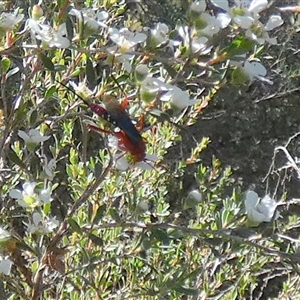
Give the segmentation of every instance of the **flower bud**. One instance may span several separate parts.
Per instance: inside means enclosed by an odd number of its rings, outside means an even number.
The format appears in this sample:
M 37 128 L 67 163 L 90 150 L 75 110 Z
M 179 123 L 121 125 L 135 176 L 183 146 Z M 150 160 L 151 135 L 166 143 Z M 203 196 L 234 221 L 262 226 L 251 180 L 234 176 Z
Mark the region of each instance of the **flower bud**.
M 187 197 L 184 204 L 184 209 L 194 208 L 194 207 L 198 205 L 199 201 L 200 203 L 202 199 L 202 193 L 198 190 L 194 190 L 190 192 Z
M 140 95 L 141 99 L 146 103 L 149 103 L 153 101 L 153 99 L 154 101 L 157 95 L 157 92 L 151 92 L 150 90 L 142 89 L 141 88 Z
M 37 20 L 39 20 L 43 15 L 43 10 L 40 5 L 34 5 L 32 9 L 32 19 Z
M 137 66 L 135 70 L 135 77 L 137 82 L 140 83 L 146 78 L 149 72 L 149 68 L 145 64 L 141 64 Z
M 192 3 L 189 8 L 189 17 L 191 21 L 196 21 L 199 17 L 205 10 L 206 9 L 206 5 L 205 1 L 198 1 L 193 3 Z
M 247 84 L 250 80 L 250 77 L 249 77 L 241 66 L 237 66 L 232 72 L 231 77 L 231 84 L 235 85 L 240 86 Z

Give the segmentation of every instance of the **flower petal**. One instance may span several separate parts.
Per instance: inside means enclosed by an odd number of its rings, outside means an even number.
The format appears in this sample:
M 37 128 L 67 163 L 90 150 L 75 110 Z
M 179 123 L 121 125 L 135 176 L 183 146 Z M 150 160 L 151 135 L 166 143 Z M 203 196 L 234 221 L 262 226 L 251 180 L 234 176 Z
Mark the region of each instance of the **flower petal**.
M 28 195 L 32 195 L 34 194 L 34 190 L 37 184 L 36 182 L 27 182 L 22 185 L 22 186 L 25 194 Z
M 268 4 L 268 0 L 253 0 L 250 4 L 249 8 L 248 9 L 249 12 L 254 13 L 254 14 L 259 13 L 265 9 L 266 7 L 267 9 Z
M 230 15 L 226 13 L 221 13 L 217 15 L 217 20 L 219 24 L 220 28 L 224 29 L 225 28 L 230 24 L 231 20 L 232 19 Z
M 266 195 L 261 201 L 259 206 L 258 209 L 265 217 L 266 218 L 266 222 L 270 222 L 273 217 L 275 211 L 277 207 L 277 202 L 268 195 Z
M 247 191 L 244 203 L 247 214 L 252 212 L 252 211 L 257 205 L 259 201 L 259 199 L 258 194 L 253 191 L 249 190 L 250 191 Z
M 4 274 L 5 275 L 9 275 L 11 270 L 12 262 L 11 260 L 7 259 L 3 259 L 0 263 L 0 272 Z
M 278 27 L 282 25 L 284 22 L 281 17 L 282 16 L 276 15 L 272 15 L 269 19 L 266 25 L 265 26 L 265 30 L 268 31 L 273 30 L 273 29 Z
M 211 3 L 216 6 L 221 8 L 226 11 L 229 11 L 229 5 L 227 0 L 211 0 Z M 201 1 L 204 2 L 206 1 Z
M 13 198 L 14 199 L 21 199 L 22 197 L 22 192 L 20 190 L 14 189 L 9 192 L 9 196 Z

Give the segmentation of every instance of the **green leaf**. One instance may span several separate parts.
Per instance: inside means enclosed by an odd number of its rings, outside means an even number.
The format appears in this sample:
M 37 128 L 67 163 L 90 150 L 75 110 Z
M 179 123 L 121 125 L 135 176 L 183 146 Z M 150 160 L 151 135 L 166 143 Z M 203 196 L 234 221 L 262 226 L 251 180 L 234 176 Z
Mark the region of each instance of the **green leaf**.
M 149 238 L 144 238 L 141 244 L 142 249 L 145 251 L 149 250 L 149 248 L 150 250 L 152 246 L 151 241 Z
M 30 115 L 29 121 L 31 126 L 33 126 L 36 122 L 38 114 L 37 110 L 33 110 Z
M 7 72 L 9 69 L 11 65 L 11 60 L 9 58 L 5 57 L 3 57 L 1 61 L 1 68 L 3 72 L 3 73 L 7 73 Z
M 58 64 L 54 65 L 54 71 L 56 72 L 60 72 L 68 70 L 67 69 L 67 67 L 63 65 L 59 65 Z
M 10 161 L 14 163 L 24 169 L 26 169 L 26 166 L 21 159 L 17 156 L 16 152 L 12 149 L 9 149 L 11 150 L 7 153 L 9 161 Z
M 194 288 L 189 288 L 183 287 L 183 286 L 178 284 L 177 282 L 176 285 L 174 283 L 173 289 L 178 292 L 185 295 L 190 295 L 197 296 L 199 292 L 199 290 Z
M 240 36 L 232 42 L 230 46 L 227 49 L 226 47 L 224 52 L 228 52 L 228 56 L 232 56 L 244 54 L 250 51 L 254 48 L 255 44 L 250 40 L 245 37 Z
M 155 238 L 161 241 L 164 245 L 168 245 L 170 243 L 170 239 L 169 236 L 166 231 L 158 229 L 153 229 L 155 230 L 152 230 L 151 238 Z
M 70 18 L 71 17 L 67 17 L 65 22 L 66 24 L 67 35 L 69 40 L 72 41 L 74 37 L 74 33 L 73 24 Z
M 230 83 L 233 85 L 241 86 L 246 84 L 249 80 L 249 78 L 246 73 L 245 73 L 241 67 L 236 67 L 231 73 L 231 79 Z
M 56 87 L 57 86 L 53 85 L 51 87 L 47 89 L 44 96 L 47 101 L 56 91 Z
M 43 53 L 40 53 L 40 58 L 44 67 L 49 70 L 52 71 L 54 71 L 55 67 L 54 69 L 54 64 L 52 62 L 50 58 Z
M 113 221 L 120 222 L 121 219 L 120 218 L 118 211 L 117 212 L 116 208 L 111 207 L 109 210 L 109 212 L 110 216 L 115 220 Z
M 68 222 L 70 226 L 74 233 L 75 232 L 82 233 L 81 227 L 79 225 L 74 219 L 70 218 L 69 217 Z
M 166 121 L 170 121 L 170 116 L 166 113 L 158 109 L 150 109 L 149 112 L 152 116 L 156 117 L 160 122 Z
M 91 83 L 89 84 L 94 85 L 96 78 L 95 71 L 92 61 L 88 58 L 87 57 L 86 68 L 86 74 L 88 83 Z
M 97 236 L 93 234 L 89 233 L 91 234 L 88 235 L 90 240 L 96 245 L 100 247 L 104 246 L 103 245 L 103 240 Z
M 106 204 L 104 204 L 99 207 L 98 208 L 96 213 L 92 221 L 92 224 L 98 224 L 103 217 L 105 212 L 106 212 L 107 208 Z
M 178 74 L 178 73 L 174 68 L 169 65 L 165 63 L 164 65 L 163 63 L 164 67 L 168 73 L 171 77 L 172 78 L 176 77 Z
M 76 68 L 74 72 L 70 75 L 71 79 L 73 77 L 77 77 L 78 76 L 82 73 L 84 72 L 84 68 L 83 67 L 80 67 Z

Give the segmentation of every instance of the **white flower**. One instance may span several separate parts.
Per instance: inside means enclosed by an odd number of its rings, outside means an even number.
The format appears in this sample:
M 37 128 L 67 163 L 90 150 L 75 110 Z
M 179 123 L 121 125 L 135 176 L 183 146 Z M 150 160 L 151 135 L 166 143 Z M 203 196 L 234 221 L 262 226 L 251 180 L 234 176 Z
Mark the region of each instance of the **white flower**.
M 84 23 L 85 25 L 93 30 L 97 30 L 100 26 L 103 27 L 107 27 L 107 25 L 102 21 L 105 21 L 109 16 L 109 14 L 105 11 L 100 11 L 96 13 L 93 9 L 86 9 L 78 10 L 74 8 L 72 8 L 69 12 L 70 15 L 72 15 L 76 16 L 79 20 L 83 17 Z
M 165 101 L 169 101 L 172 107 L 174 107 L 177 109 L 182 110 L 189 106 L 193 105 L 196 103 L 197 99 L 191 100 L 187 91 L 184 91 L 179 88 L 175 86 L 173 86 L 170 91 L 169 91 L 160 98 L 160 100 Z
M 118 47 L 116 46 L 111 47 L 107 48 L 107 51 L 114 56 L 114 58 L 115 62 L 121 63 L 124 70 L 128 72 L 131 72 L 132 70 L 131 62 L 134 58 L 134 56 L 133 54 L 119 53 L 118 51 Z
M 25 208 L 32 208 L 43 205 L 44 203 L 48 203 L 52 200 L 51 195 L 48 190 L 44 189 L 40 191 L 39 195 L 35 192 L 35 188 L 37 184 L 36 182 L 27 182 L 22 185 L 23 189 L 22 191 L 21 191 L 17 189 L 12 189 L 9 194 L 12 198 L 16 199 L 19 205 Z
M 141 85 L 141 89 L 146 90 L 149 92 L 156 93 L 160 91 L 167 91 L 170 89 L 171 85 L 164 83 L 161 79 L 153 77 L 148 76 L 142 81 Z
M 67 37 L 67 32 L 66 25 L 65 23 L 61 24 L 57 30 L 54 30 L 50 25 L 42 24 L 39 22 L 35 20 L 31 19 L 29 19 L 26 25 L 30 28 L 32 33 L 34 33 L 35 37 L 40 40 L 45 44 L 46 44 L 50 47 L 64 48 L 68 48 L 70 46 L 70 42 L 68 38 Z
M 19 130 L 18 133 L 19 137 L 21 137 L 24 141 L 29 150 L 33 151 L 37 145 L 49 139 L 51 137 L 49 136 L 42 136 L 39 130 L 37 129 L 31 129 L 30 131 L 29 129 L 28 135 L 25 131 Z
M 32 223 L 26 225 L 30 234 L 39 233 L 44 234 L 48 233 L 53 232 L 53 230 L 59 226 L 59 222 L 56 218 L 56 217 L 50 219 L 47 217 L 43 218 L 41 214 L 37 212 L 34 212 L 32 218 Z
M 77 94 L 84 99 L 88 99 L 92 97 L 94 93 L 94 92 L 90 90 L 87 86 L 85 81 L 80 81 L 78 85 L 74 82 L 73 81 L 69 81 L 69 83 L 72 87 L 76 93 Z
M 249 221 L 256 225 L 257 225 L 262 222 L 270 222 L 272 219 L 274 215 L 275 211 L 277 207 L 277 202 L 273 199 L 268 196 L 270 195 L 267 195 L 263 198 L 260 200 L 257 194 L 253 191 L 247 191 L 245 199 L 245 207 L 247 215 Z M 274 218 L 277 219 L 279 215 L 277 213 Z
M 168 91 L 170 90 L 172 86 L 163 82 L 163 81 L 158 78 L 147 76 L 141 83 L 140 93 L 141 99 L 147 103 L 149 103 L 154 100 L 160 91 Z
M 108 144 L 113 150 L 118 152 L 113 156 L 113 158 L 115 166 L 118 170 L 124 171 L 128 169 L 138 168 L 144 170 L 150 170 L 154 169 L 154 164 L 158 159 L 157 155 L 151 154 L 147 154 L 146 152 L 144 160 L 145 161 L 133 162 L 133 158 L 131 154 L 126 152 L 123 150 L 124 148 L 117 137 L 113 135 L 109 135 L 108 138 Z
M 56 161 L 55 159 L 51 159 L 48 163 L 48 160 L 46 156 L 43 156 L 43 168 L 44 174 L 49 180 L 53 180 L 54 176 L 54 174 L 56 167 Z
M 127 51 L 138 44 L 144 42 L 147 38 L 146 34 L 142 33 L 135 33 L 131 32 L 128 28 L 123 28 L 119 30 L 115 28 L 109 28 L 110 39 L 121 48 L 121 51 L 125 52 Z
M 210 15 L 209 13 L 205 12 L 206 8 L 206 2 L 204 1 L 197 1 L 192 4 L 191 3 L 190 10 L 192 14 L 194 20 L 195 18 L 195 25 L 197 28 L 197 32 L 199 36 L 199 37 L 204 35 L 207 36 L 211 37 L 215 34 L 220 30 L 219 22 L 215 17 Z
M 42 202 L 44 204 L 50 203 L 52 199 L 51 194 L 48 189 L 45 189 L 41 190 L 39 194 L 39 198 Z
M 157 93 L 160 91 L 169 91 L 172 86 L 164 82 L 159 78 L 157 78 L 148 76 L 142 81 L 141 85 L 141 89 L 150 93 Z
M 268 0 L 255 0 L 249 1 L 250 0 L 245 1 L 242 1 L 240 0 L 242 4 L 248 5 L 248 12 L 252 13 L 254 15 L 258 14 L 267 8 L 268 4 Z
M 275 37 L 271 38 L 268 33 L 270 31 L 282 25 L 283 21 L 281 17 L 277 15 L 271 15 L 266 25 L 263 25 L 260 21 L 256 20 L 251 24 L 247 24 L 245 27 L 246 31 L 245 35 L 259 44 L 263 44 L 268 41 L 269 44 L 276 45 L 277 43 L 277 38 Z
M 166 43 L 169 39 L 168 35 L 169 31 L 169 29 L 167 25 L 163 23 L 157 23 L 155 28 L 151 30 L 151 36 L 154 41 L 155 41 L 155 45 L 159 45 L 163 43 Z
M 10 259 L 1 257 L 0 264 L 0 273 L 3 273 L 5 275 L 9 275 L 11 270 L 11 267 L 13 263 Z
M 255 0 L 251 1 L 247 0 L 235 0 L 236 6 L 230 7 L 227 0 L 212 0 L 212 4 L 223 9 L 226 12 L 218 14 L 217 19 L 219 20 L 221 29 L 228 26 L 231 20 L 231 19 L 243 29 L 248 29 L 253 23 L 259 19 L 259 13 L 263 11 L 268 5 L 268 0 Z
M 267 8 L 268 4 L 268 0 L 254 0 L 250 2 L 249 1 L 235 0 L 237 6 L 230 8 L 229 7 L 227 2 L 223 0 L 212 0 L 213 4 L 225 10 L 227 12 L 224 14 L 219 14 L 216 18 L 219 20 L 221 28 L 227 27 L 230 22 L 230 19 L 233 19 L 236 24 L 246 31 L 245 35 L 259 44 L 263 44 L 267 42 L 271 44 L 277 44 L 276 38 L 270 38 L 268 32 L 278 27 L 283 24 L 282 18 L 278 15 L 271 15 L 266 25 L 259 21 L 260 15 L 259 15 L 263 10 Z
M 19 14 L 17 9 L 14 13 L 7 13 L 3 12 L 0 16 L 0 28 L 7 29 L 13 29 L 14 26 L 20 22 L 24 18 L 24 14 Z
M 250 81 L 253 81 L 254 79 L 258 79 L 264 82 L 266 82 L 270 84 L 273 84 L 273 82 L 265 77 L 267 75 L 267 71 L 266 69 L 261 63 L 257 62 L 253 62 L 245 61 L 243 68 L 244 72 L 247 74 L 250 79 Z
M 114 156 L 114 163 L 116 168 L 121 171 L 125 171 L 129 169 L 138 168 L 142 170 L 153 170 L 154 168 L 154 164 L 158 159 L 157 155 L 151 154 L 146 154 L 145 159 L 144 161 L 141 161 L 133 163 L 130 159 L 128 161 L 126 154 L 127 153 L 119 153 L 115 155 Z
M 31 129 L 28 134 L 25 132 L 21 130 L 18 131 L 18 135 L 23 139 L 26 144 L 29 143 L 31 143 L 38 144 L 47 140 L 51 137 L 47 136 L 42 136 L 39 130 L 37 129 Z
M 202 13 L 201 16 L 201 21 L 203 25 L 202 26 L 204 27 L 198 28 L 197 27 L 198 31 L 200 28 L 200 31 L 198 34 L 204 35 L 210 37 L 219 32 L 221 27 L 220 28 L 219 20 L 213 16 L 212 16 L 208 13 Z
M 208 54 L 210 51 L 211 47 L 207 47 L 208 38 L 202 35 L 199 35 L 196 30 L 187 26 L 180 26 L 178 30 L 179 35 L 183 38 L 183 45 L 193 53 Z M 179 52 L 177 51 L 178 52 L 176 56 L 178 56 Z
M 115 28 L 109 28 L 109 33 L 110 39 L 117 45 L 106 49 L 109 53 L 115 56 L 115 61 L 122 63 L 123 67 L 127 72 L 131 72 L 132 69 L 130 61 L 134 59 L 134 54 L 125 54 L 127 52 L 138 44 L 144 42 L 147 38 L 146 34 L 140 33 L 135 33 L 131 32 L 128 28 L 123 28 L 119 30 Z
M 217 15 L 217 19 L 219 23 L 220 28 L 224 29 L 225 28 L 230 24 L 232 18 L 231 18 L 230 14 L 224 13 L 220 13 Z

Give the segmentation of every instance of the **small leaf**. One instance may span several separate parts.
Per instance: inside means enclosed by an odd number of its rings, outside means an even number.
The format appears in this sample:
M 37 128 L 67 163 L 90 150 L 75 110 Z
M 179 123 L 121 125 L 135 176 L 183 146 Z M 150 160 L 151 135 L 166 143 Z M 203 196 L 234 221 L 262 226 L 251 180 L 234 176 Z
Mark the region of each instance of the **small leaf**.
M 67 69 L 67 67 L 63 65 L 59 64 L 60 65 L 56 64 L 54 67 L 54 71 L 56 72 L 60 72 L 68 70 Z
M 178 284 L 177 282 L 176 285 L 173 286 L 174 290 L 182 294 L 186 295 L 190 295 L 197 296 L 199 294 L 199 290 L 194 288 L 189 288 L 183 287 L 183 286 Z
M 166 121 L 170 121 L 170 116 L 166 113 L 158 109 L 150 109 L 149 112 L 152 116 L 156 117 L 160 122 Z
M 74 232 L 82 233 L 82 231 L 79 225 L 74 219 L 70 218 L 69 217 L 68 222 L 71 228 Z
M 16 152 L 12 149 L 11 148 L 7 155 L 9 160 L 22 168 L 24 168 L 25 170 L 26 167 L 22 160 L 17 156 Z
M 31 126 L 33 126 L 36 122 L 38 114 L 37 110 L 33 110 L 30 115 L 29 121 Z
M 121 220 L 117 210 L 114 208 L 110 208 L 109 211 L 110 216 L 115 220 L 113 221 L 120 222 L 120 220 Z
M 96 245 L 100 247 L 103 247 L 103 240 L 97 236 L 93 234 L 89 234 L 89 239 Z
M 151 238 L 155 238 L 161 241 L 164 245 L 168 245 L 170 243 L 170 239 L 168 234 L 164 231 L 159 229 L 154 229 L 156 230 L 152 230 Z
M 68 39 L 72 41 L 74 37 L 74 33 L 73 24 L 70 18 L 71 17 L 67 17 L 65 22 L 66 24 L 67 35 Z
M 226 48 L 224 52 L 227 52 L 229 56 L 232 56 L 244 54 L 250 51 L 254 48 L 255 44 L 250 40 L 244 37 L 239 37 L 233 41 L 230 46 Z
M 5 57 L 3 57 L 1 61 L 1 68 L 3 72 L 3 73 L 7 73 L 7 72 L 9 69 L 11 65 L 11 60 L 9 58 Z
M 176 77 L 178 74 L 178 73 L 174 68 L 167 64 L 163 64 L 165 69 L 171 77 L 172 78 Z
M 151 241 L 149 238 L 145 238 L 145 240 L 144 238 L 141 244 L 141 248 L 145 251 L 149 250 L 149 248 L 150 250 L 152 246 Z
M 105 212 L 106 212 L 107 208 L 106 204 L 104 204 L 99 207 L 98 208 L 96 213 L 92 221 L 92 224 L 98 224 L 103 217 Z
M 95 83 L 95 78 L 96 78 L 95 74 L 95 70 L 92 62 L 89 58 L 87 58 L 86 67 L 86 74 L 88 83 L 92 85 Z
M 83 67 L 80 67 L 76 68 L 74 72 L 70 75 L 71 78 L 79 76 L 80 74 L 84 72 L 84 68 Z
M 56 89 L 55 85 L 52 85 L 51 87 L 46 90 L 48 91 L 46 91 L 44 96 L 47 101 L 56 91 Z
M 40 53 L 40 58 L 44 67 L 47 69 L 51 71 L 54 71 L 54 65 L 49 57 L 42 53 Z

